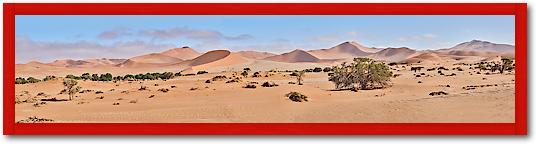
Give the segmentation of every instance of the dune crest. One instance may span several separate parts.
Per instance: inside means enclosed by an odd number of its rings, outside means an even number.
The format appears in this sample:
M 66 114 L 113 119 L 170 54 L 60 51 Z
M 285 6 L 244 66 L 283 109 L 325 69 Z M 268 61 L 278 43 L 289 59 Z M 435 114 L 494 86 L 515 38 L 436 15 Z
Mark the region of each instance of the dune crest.
M 202 54 L 198 52 L 189 47 L 185 47 L 187 46 L 180 48 L 176 48 L 170 49 L 160 53 L 161 54 L 172 57 L 178 58 L 184 60 L 188 60 L 193 59 L 201 55 Z
M 308 51 L 309 53 L 318 58 L 323 59 L 335 59 L 352 58 L 366 56 L 370 55 L 379 51 L 383 49 L 372 48 L 366 47 L 361 45 L 356 42 L 351 41 L 349 42 L 345 42 L 338 45 L 334 47 L 328 49 L 312 50 Z
M 279 55 L 268 57 L 263 60 L 266 60 L 282 62 L 294 63 L 299 62 L 318 62 L 321 60 L 307 52 L 302 50 L 296 49 L 296 50 L 286 53 Z

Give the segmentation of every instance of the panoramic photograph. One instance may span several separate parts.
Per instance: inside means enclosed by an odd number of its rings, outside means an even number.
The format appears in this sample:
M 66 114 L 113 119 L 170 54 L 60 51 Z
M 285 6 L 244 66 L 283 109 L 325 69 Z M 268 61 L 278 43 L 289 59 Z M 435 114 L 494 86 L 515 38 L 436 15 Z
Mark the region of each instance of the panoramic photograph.
M 82 15 L 16 15 L 15 20 L 15 122 L 20 123 L 511 123 L 515 122 L 515 24 L 513 15 L 289 15 Z

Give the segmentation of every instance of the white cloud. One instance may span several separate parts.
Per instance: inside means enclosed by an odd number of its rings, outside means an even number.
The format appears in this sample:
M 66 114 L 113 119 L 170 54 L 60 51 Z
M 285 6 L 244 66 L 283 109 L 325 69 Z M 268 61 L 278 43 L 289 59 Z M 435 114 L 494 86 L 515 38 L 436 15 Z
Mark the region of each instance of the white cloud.
M 149 43 L 139 40 L 120 42 L 116 42 L 109 45 L 105 45 L 94 42 L 86 41 L 64 42 L 47 42 L 35 41 L 30 38 L 26 37 L 17 36 L 15 45 L 16 49 L 16 63 L 25 63 L 29 61 L 36 60 L 44 62 L 50 62 L 59 59 L 75 59 L 98 58 L 128 58 L 135 55 L 144 54 L 148 52 L 156 52 L 173 47 L 171 44 L 161 44 Z

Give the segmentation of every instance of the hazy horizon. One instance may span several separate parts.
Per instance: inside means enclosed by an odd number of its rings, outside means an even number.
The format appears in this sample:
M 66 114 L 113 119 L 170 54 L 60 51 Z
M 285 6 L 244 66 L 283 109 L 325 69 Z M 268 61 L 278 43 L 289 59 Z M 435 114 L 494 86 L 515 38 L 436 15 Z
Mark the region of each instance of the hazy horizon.
M 200 52 L 204 52 L 216 49 L 224 49 L 232 51 L 251 51 L 269 52 L 277 54 L 288 52 L 297 49 L 309 50 L 330 48 L 346 41 L 354 41 L 369 47 L 407 47 L 419 50 L 427 50 L 448 48 L 460 43 L 476 39 L 501 44 L 514 44 L 514 16 L 462 16 L 16 16 L 16 63 L 24 63 L 35 60 L 43 62 L 50 62 L 57 59 L 119 58 L 128 58 L 137 55 L 162 51 L 176 47 L 188 46 Z

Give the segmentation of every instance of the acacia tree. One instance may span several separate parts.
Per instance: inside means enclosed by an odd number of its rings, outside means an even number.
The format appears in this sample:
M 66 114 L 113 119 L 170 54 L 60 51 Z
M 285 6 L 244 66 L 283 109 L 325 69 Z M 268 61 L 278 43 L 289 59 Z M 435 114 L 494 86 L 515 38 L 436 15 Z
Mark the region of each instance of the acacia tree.
M 365 89 L 382 88 L 388 85 L 392 72 L 390 71 L 388 66 L 383 63 L 379 63 L 369 58 L 355 58 L 353 62 L 349 64 L 343 63 L 340 67 L 338 66 L 333 67 L 333 74 L 329 77 L 329 81 L 332 81 L 335 85 L 336 89 L 352 88 L 356 90 L 361 89 Z
M 303 85 L 303 82 L 302 84 L 303 80 L 303 77 L 305 73 L 306 72 L 302 70 L 302 71 L 297 72 L 296 75 L 298 85 Z
M 511 69 L 513 68 L 512 64 L 513 66 L 513 60 L 509 58 L 502 58 L 501 61 L 502 61 L 501 68 L 499 70 L 501 74 L 504 73 L 505 70 Z
M 63 84 L 65 87 L 64 91 L 65 90 L 68 94 L 69 96 L 69 100 L 72 100 L 72 97 L 81 90 L 81 87 L 76 85 L 79 83 L 76 80 L 72 79 L 67 78 L 69 79 L 64 79 Z

